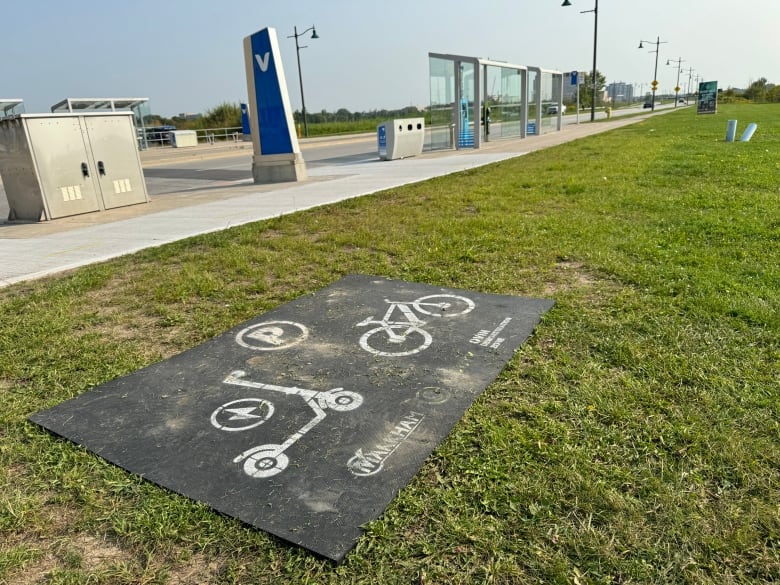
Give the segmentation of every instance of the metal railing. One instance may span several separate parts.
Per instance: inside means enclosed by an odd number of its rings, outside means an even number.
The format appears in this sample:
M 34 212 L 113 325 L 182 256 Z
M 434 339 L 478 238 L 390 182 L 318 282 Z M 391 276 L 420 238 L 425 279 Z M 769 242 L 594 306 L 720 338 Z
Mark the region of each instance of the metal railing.
M 243 141 L 243 136 L 242 127 L 235 127 L 208 129 L 200 129 L 196 130 L 198 143 L 209 144 L 228 142 L 238 143 Z
M 196 129 L 197 141 L 199 145 L 204 144 L 205 145 L 222 144 L 228 142 L 237 144 L 244 141 L 244 137 L 241 126 L 236 127 Z M 138 131 L 139 137 L 139 149 L 151 148 L 170 147 L 172 143 L 170 134 L 173 130 L 172 129 L 146 128 L 143 132 L 139 127 Z

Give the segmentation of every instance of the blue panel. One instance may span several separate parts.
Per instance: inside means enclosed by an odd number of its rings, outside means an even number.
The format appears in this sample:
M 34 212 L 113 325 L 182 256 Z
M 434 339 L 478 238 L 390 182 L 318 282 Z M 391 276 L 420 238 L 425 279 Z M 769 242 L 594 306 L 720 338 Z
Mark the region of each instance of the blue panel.
M 276 66 L 275 57 L 272 52 L 268 29 L 264 29 L 251 36 L 252 57 L 256 98 L 255 111 L 259 121 L 259 130 L 262 155 L 293 153 L 290 129 L 287 124 L 287 118 L 282 97 L 282 91 Z
M 242 132 L 245 135 L 250 135 L 251 131 L 250 127 L 248 107 L 247 104 L 242 103 L 240 104 L 241 110 Z
M 386 125 L 380 125 L 377 129 L 378 150 L 379 156 L 387 156 L 387 140 Z

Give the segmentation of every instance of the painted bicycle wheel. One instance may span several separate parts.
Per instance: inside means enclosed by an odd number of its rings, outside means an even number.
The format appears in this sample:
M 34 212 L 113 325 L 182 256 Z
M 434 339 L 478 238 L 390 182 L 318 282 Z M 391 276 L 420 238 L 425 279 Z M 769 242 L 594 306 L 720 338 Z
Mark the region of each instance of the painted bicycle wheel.
M 432 344 L 432 337 L 428 332 L 418 327 L 401 324 L 396 324 L 379 327 L 368 331 L 359 340 L 360 346 L 365 350 L 376 355 L 397 357 L 411 355 L 421 352 Z
M 472 300 L 462 296 L 447 294 L 437 294 L 423 297 L 416 299 L 412 304 L 415 310 L 422 314 L 438 317 L 446 317 L 462 315 L 469 313 L 475 308 L 475 304 Z

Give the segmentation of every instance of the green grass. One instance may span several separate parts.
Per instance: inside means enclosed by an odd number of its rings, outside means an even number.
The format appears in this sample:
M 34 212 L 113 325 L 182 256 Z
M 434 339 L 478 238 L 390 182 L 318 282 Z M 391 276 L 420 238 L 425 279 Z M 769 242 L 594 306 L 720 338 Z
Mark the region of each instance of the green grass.
M 691 107 L 603 134 L 487 167 L 318 209 L 184 241 L 49 279 L 0 289 L 0 583 L 104 583 L 438 583 L 771 583 L 780 578 L 780 105 L 734 105 L 713 116 L 697 116 Z M 350 273 L 365 273 L 493 293 L 549 297 L 558 301 L 534 334 L 378 520 L 369 525 L 355 550 L 338 567 L 131 475 L 25 421 L 30 414 L 202 342 L 236 324 Z M 751 142 L 726 144 L 725 126 L 730 117 L 760 125 Z

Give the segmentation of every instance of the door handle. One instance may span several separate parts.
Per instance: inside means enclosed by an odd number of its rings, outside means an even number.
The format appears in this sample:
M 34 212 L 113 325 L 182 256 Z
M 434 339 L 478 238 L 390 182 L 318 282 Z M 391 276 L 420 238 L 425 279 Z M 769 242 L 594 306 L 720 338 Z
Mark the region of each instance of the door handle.
M 106 175 L 105 166 L 103 161 L 98 161 L 98 169 L 99 173 L 101 176 L 105 176 Z
M 82 162 L 81 165 L 81 171 L 84 178 L 88 178 L 89 176 L 89 171 L 88 166 L 86 162 Z

